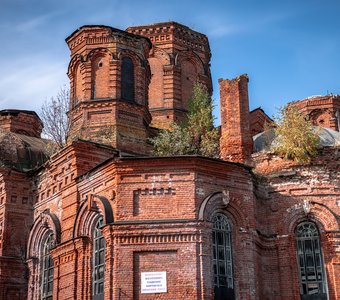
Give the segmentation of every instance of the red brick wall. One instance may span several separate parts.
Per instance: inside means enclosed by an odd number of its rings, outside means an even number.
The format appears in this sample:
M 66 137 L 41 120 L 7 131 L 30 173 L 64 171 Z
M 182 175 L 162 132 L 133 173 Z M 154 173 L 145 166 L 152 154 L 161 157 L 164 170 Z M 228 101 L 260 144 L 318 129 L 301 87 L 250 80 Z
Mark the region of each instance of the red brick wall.
M 271 253 L 269 259 L 275 263 L 265 271 L 260 274 L 266 286 L 269 282 L 280 288 L 276 292 L 282 297 L 293 299 L 298 299 L 299 289 L 298 268 L 296 256 L 296 248 L 295 231 L 298 224 L 303 221 L 310 221 L 315 223 L 319 229 L 327 278 L 330 299 L 338 299 L 340 292 L 336 282 L 339 276 L 335 273 L 338 268 L 340 253 L 338 245 L 339 241 L 339 225 L 336 217 L 340 212 L 340 204 L 338 200 L 340 194 L 339 183 L 336 175 L 340 168 L 340 159 L 338 150 L 329 148 L 322 151 L 319 156 L 313 159 L 310 165 L 301 165 L 266 154 L 267 159 L 258 155 L 254 156 L 254 160 L 259 163 L 255 170 L 257 174 L 267 177 L 258 177 L 257 225 L 258 231 L 264 237 L 270 237 L 267 242 L 262 244 L 267 253 Z M 263 299 L 271 299 L 274 289 L 268 289 Z M 308 200 L 309 209 L 305 211 L 302 206 Z
M 107 243 L 106 299 L 111 299 L 110 295 L 124 299 L 154 299 L 151 297 L 162 297 L 166 299 L 180 299 L 186 297 L 190 299 L 211 299 L 212 287 L 211 266 L 211 228 L 209 223 L 205 224 L 197 221 L 200 206 L 203 200 L 212 193 L 224 189 L 229 190 L 235 203 L 231 204 L 229 213 L 235 229 L 234 239 L 235 243 L 235 280 L 237 284 L 237 293 L 243 298 L 250 289 L 255 289 L 255 282 L 246 271 L 250 264 L 255 269 L 250 232 L 238 233 L 238 227 L 247 228 L 254 225 L 254 220 L 243 217 L 241 210 L 253 211 L 253 204 L 249 182 L 250 174 L 240 166 L 200 158 L 180 159 L 153 159 L 149 160 L 139 159 L 117 159 L 81 177 L 75 186 L 75 177 L 71 176 L 69 183 L 62 186 L 62 204 L 53 205 L 55 196 L 35 207 L 37 215 L 45 207 L 49 207 L 52 213 L 60 217 L 62 230 L 61 237 L 62 244 L 52 251 L 55 263 L 54 296 L 60 299 L 86 299 L 90 297 L 91 287 L 86 292 L 80 287 L 91 286 L 91 244 L 71 239 L 77 212 L 81 201 L 92 194 L 100 195 L 107 198 L 114 212 L 114 225 L 105 227 L 104 231 Z M 167 271 L 169 292 L 160 296 L 140 294 L 140 271 Z M 53 185 L 53 178 L 57 179 L 59 175 L 48 175 L 45 179 Z M 71 163 L 72 169 L 72 160 L 57 168 L 51 166 L 52 170 L 56 170 Z M 240 257 L 236 255 L 238 249 L 243 249 L 244 256 Z M 63 183 L 68 169 L 64 167 Z M 78 167 L 84 164 L 78 159 Z M 84 264 L 88 266 L 85 271 Z
M 147 141 L 149 135 L 148 126 L 151 121 L 151 116 L 148 110 L 148 87 L 151 75 L 149 65 L 147 60 L 152 43 L 145 38 L 131 35 L 107 26 L 83 26 L 66 40 L 72 53 L 68 73 L 71 85 L 71 110 L 69 114 L 71 125 L 70 140 L 78 138 L 111 145 L 120 150 L 141 154 L 149 153 L 150 148 Z M 127 102 L 121 99 L 121 70 L 122 60 L 124 56 L 130 57 L 134 65 L 134 101 Z
M 42 131 L 43 125 L 40 119 L 35 112 L 28 111 L 12 110 L 2 110 L 0 113 L 0 128 L 5 129 L 3 130 L 10 131 L 16 133 L 23 134 L 34 137 L 40 137 Z
M 92 79 L 92 98 L 108 98 L 113 95 L 109 95 L 109 91 L 110 81 L 109 83 L 110 76 L 109 78 L 110 70 L 110 58 L 109 54 L 107 54 L 103 56 L 101 55 L 96 57 L 92 57 L 91 63 Z
M 26 175 L 3 167 L 0 172 L 0 228 L 0 299 L 9 299 L 10 295 L 14 299 L 26 299 L 27 293 L 27 267 L 25 263 L 27 245 L 30 228 L 33 221 L 31 184 Z
M 253 149 L 253 143 L 250 130 L 249 119 L 248 81 L 247 75 L 242 75 L 232 80 L 219 80 L 220 87 L 221 127 L 220 150 L 220 158 L 237 162 L 248 162 Z
M 188 106 L 189 100 L 192 95 L 193 88 L 194 84 L 197 80 L 197 72 L 195 67 L 193 63 L 188 60 L 183 60 L 181 64 L 181 71 L 182 69 L 181 76 L 181 85 L 180 83 L 182 94 L 182 98 L 183 108 L 188 108 Z
M 72 108 L 80 101 L 84 100 L 83 88 L 84 86 L 82 72 L 81 64 L 79 63 L 78 63 L 75 68 L 74 77 L 74 86 L 73 93 L 71 90 L 71 96 L 73 100 L 71 103 L 71 108 Z
M 296 255 L 295 228 L 301 221 L 313 221 L 319 228 L 326 269 L 330 299 L 340 298 L 339 270 L 340 262 L 339 235 L 340 194 L 338 173 L 340 168 L 339 148 L 326 148 L 308 165 L 298 165 L 269 154 L 254 154 L 252 158 L 257 167 L 253 170 L 239 163 L 192 156 L 160 158 L 144 157 L 121 157 L 113 148 L 89 142 L 79 141 L 70 144 L 55 155 L 38 170 L 26 174 L 2 168 L 0 174 L 0 299 L 39 299 L 41 291 L 41 244 L 45 233 L 54 232 L 55 244 L 51 252 L 54 263 L 53 299 L 92 299 L 92 272 L 93 226 L 101 215 L 106 223 L 102 231 L 106 241 L 105 264 L 105 299 L 213 299 L 212 232 L 212 217 L 218 212 L 227 216 L 231 225 L 233 272 L 236 299 L 300 299 Z M 136 97 L 140 106 L 114 100 L 120 96 L 119 55 L 108 62 L 113 80 L 99 90 L 113 98 L 108 101 L 91 101 L 92 59 L 107 52 L 95 53 L 95 41 L 105 45 L 110 43 L 110 28 L 98 26 L 82 27 L 67 39 L 72 55 L 69 72 L 73 96 L 83 92 L 83 101 L 74 106 L 71 114 L 74 130 L 88 129 L 93 133 L 108 125 L 115 129 L 114 138 L 116 145 L 127 151 L 142 153 L 146 148 L 142 141 L 146 139 L 148 133 L 145 129 L 150 122 L 146 104 L 148 69 L 136 69 Z M 179 117 L 182 103 L 181 68 L 183 61 L 189 59 L 197 70 L 189 74 L 209 83 L 209 74 L 202 75 L 195 58 L 197 54 L 205 63 L 210 60 L 210 51 L 206 37 L 176 23 L 153 25 L 128 30 L 149 36 L 158 48 L 157 60 L 163 52 L 173 64 L 154 69 L 156 73 L 163 71 L 164 99 L 160 99 L 161 91 L 154 95 L 155 105 L 163 105 L 162 110 L 156 112 L 162 126 L 168 124 L 166 120 Z M 220 80 L 221 92 L 222 127 L 221 148 L 222 158 L 247 163 L 252 150 L 247 84 L 249 79 L 243 75 L 234 80 Z M 163 294 L 140 294 L 140 273 L 166 270 L 168 292 Z M 196 54 L 182 49 L 189 41 Z M 128 43 L 122 43 L 125 53 L 134 52 Z M 102 76 L 99 85 L 108 78 L 99 72 L 95 75 Z M 22 256 L 23 248 L 28 247 L 27 257 Z M 117 54 L 114 44 L 110 45 L 113 54 Z M 153 89 L 162 81 L 155 81 Z M 107 124 L 108 119 L 116 121 Z
M 211 57 L 208 39 L 205 35 L 195 31 L 186 26 L 173 22 L 167 22 L 150 25 L 133 27 L 128 27 L 125 31 L 150 38 L 153 45 L 149 60 L 152 74 L 151 81 L 149 88 L 149 104 L 152 117 L 152 126 L 160 128 L 168 128 L 172 122 L 180 122 L 185 120 L 185 113 L 188 108 L 188 98 L 191 97 L 193 84 L 197 81 L 201 82 L 206 85 L 209 92 L 212 92 L 212 87 L 209 62 Z
M 273 120 L 266 115 L 262 109 L 258 108 L 250 112 L 249 116 L 250 120 L 249 123 L 251 135 L 254 136 L 257 134 L 269 129 L 270 128 L 270 124 L 272 124 Z
M 164 106 L 164 88 L 163 69 L 163 65 L 169 63 L 164 57 L 164 53 L 163 53 L 159 55 L 161 57 L 151 57 L 150 56 L 149 61 L 151 72 L 151 79 L 149 87 L 149 108 L 151 109 L 155 109 L 160 108 Z
M 306 99 L 289 103 L 289 105 L 293 105 L 297 107 L 304 116 L 308 119 L 315 125 L 326 128 L 330 128 L 334 130 L 339 131 L 338 125 L 340 118 L 340 95 L 327 95 L 325 96 L 318 96 L 310 97 Z
M 236 164 L 194 157 L 180 158 L 113 158 L 108 162 L 95 167 L 111 155 L 109 151 L 91 144 L 78 142 L 67 148 L 53 158 L 49 165 L 35 178 L 39 196 L 34 207 L 35 220 L 39 220 L 42 211 L 47 208 L 61 221 L 61 243 L 52 250 L 55 265 L 54 295 L 55 299 L 91 299 L 91 266 L 92 249 L 91 234 L 87 235 L 76 226 L 91 226 L 91 215 L 104 214 L 103 206 L 91 194 L 106 198 L 113 212 L 115 223 L 106 225 L 103 230 L 107 245 L 106 250 L 105 299 L 119 298 L 126 299 L 211 299 L 213 291 L 212 273 L 211 224 L 210 219 L 214 212 L 221 212 L 227 215 L 232 225 L 232 237 L 235 291 L 237 299 L 299 299 L 298 274 L 294 233 L 296 223 L 307 218 L 316 222 L 320 228 L 331 300 L 339 293 L 336 285 L 339 255 L 336 249 L 339 238 L 335 232 L 337 224 L 334 217 L 322 204 L 339 214 L 337 199 L 339 192 L 336 176 L 338 157 L 332 151 L 323 153 L 322 161 L 314 161 L 315 167 L 307 169 L 302 166 L 296 166 L 293 174 L 291 169 L 283 170 L 276 176 L 272 172 L 270 180 L 258 177 L 254 179 L 248 169 Z M 168 278 L 168 293 L 157 295 L 140 294 L 140 272 L 166 271 Z M 218 199 L 205 202 L 213 193 L 227 191 L 228 203 Z M 301 204 L 303 200 L 311 200 L 311 212 L 308 218 L 302 213 Z M 199 216 L 204 202 L 206 206 L 202 221 Z M 29 295 L 39 295 L 39 289 L 30 291 Z M 322 180 L 331 174 L 327 184 Z M 80 209 L 84 209 L 85 215 L 81 217 Z

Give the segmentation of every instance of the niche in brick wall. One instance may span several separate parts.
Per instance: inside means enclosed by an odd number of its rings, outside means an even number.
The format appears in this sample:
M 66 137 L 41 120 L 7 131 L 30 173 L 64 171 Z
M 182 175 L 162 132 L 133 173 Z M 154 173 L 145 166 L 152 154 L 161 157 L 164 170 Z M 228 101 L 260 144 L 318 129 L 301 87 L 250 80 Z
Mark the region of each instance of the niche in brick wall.
M 109 96 L 109 61 L 109 56 L 107 55 L 105 56 L 98 56 L 93 58 L 92 61 L 91 65 L 92 69 L 92 98 L 95 99 L 108 98 Z
M 184 60 L 181 64 L 181 79 L 182 99 L 182 108 L 184 109 L 188 109 L 188 104 L 189 100 L 192 95 L 194 83 L 197 81 L 197 73 L 196 69 L 194 65 L 191 61 L 187 60 Z

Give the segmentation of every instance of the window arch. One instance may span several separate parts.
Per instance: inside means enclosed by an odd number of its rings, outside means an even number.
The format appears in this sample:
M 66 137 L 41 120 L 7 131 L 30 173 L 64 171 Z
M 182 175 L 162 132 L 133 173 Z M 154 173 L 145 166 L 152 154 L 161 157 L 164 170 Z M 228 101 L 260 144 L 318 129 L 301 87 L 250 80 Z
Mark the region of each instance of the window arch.
M 303 222 L 298 225 L 296 230 L 297 250 L 297 255 L 299 271 L 300 291 L 301 299 L 327 299 L 327 292 L 323 259 L 319 233 L 315 224 L 311 222 Z
M 41 261 L 42 279 L 41 277 L 42 283 L 41 291 L 42 297 L 41 295 L 42 300 L 52 300 L 53 292 L 53 279 L 54 267 L 53 260 L 50 253 L 50 249 L 53 247 L 54 243 L 54 237 L 53 233 L 49 233 L 43 245 L 42 250 Z
M 224 299 L 234 299 L 233 265 L 232 252 L 232 246 L 231 227 L 229 219 L 225 215 L 221 214 L 216 214 L 213 218 L 213 229 L 212 233 L 213 251 L 213 259 L 214 281 L 214 288 L 215 300 Z
M 134 71 L 134 65 L 132 59 L 126 56 L 122 58 L 121 77 L 121 98 L 124 100 L 130 101 L 134 101 L 135 99 L 135 92 Z
M 104 237 L 100 229 L 104 226 L 104 221 L 101 216 L 96 223 L 94 227 L 93 234 L 93 272 L 92 276 L 93 282 L 93 300 L 100 300 L 104 299 L 104 285 L 105 263 L 105 249 L 106 245 Z

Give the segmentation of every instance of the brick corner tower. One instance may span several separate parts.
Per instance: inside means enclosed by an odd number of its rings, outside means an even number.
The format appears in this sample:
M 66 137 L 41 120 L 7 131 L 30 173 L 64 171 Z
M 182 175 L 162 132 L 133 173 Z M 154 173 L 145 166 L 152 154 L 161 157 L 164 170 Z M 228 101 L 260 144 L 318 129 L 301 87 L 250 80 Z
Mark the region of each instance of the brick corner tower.
M 244 74 L 234 79 L 228 80 L 219 79 L 220 91 L 221 127 L 220 150 L 220 155 L 222 159 L 243 163 L 250 163 L 250 160 L 253 149 L 253 144 L 252 137 L 250 132 L 249 117 L 248 83 L 248 75 Z
M 148 110 L 148 87 L 151 75 L 148 60 L 148 56 L 152 45 L 149 39 L 107 26 L 97 25 L 89 25 L 81 27 L 65 39 L 71 52 L 71 58 L 68 70 L 68 75 L 70 79 L 70 109 L 69 113 L 71 137 L 78 137 L 101 143 L 108 143 L 121 151 L 139 154 L 144 154 L 148 152 L 147 138 L 149 125 L 151 121 L 151 116 Z
M 172 122 L 180 122 L 185 119 L 188 108 L 188 100 L 192 96 L 193 86 L 195 82 L 203 83 L 207 88 L 210 95 L 212 92 L 212 86 L 210 70 L 210 61 L 211 55 L 209 43 L 207 36 L 193 30 L 188 27 L 175 22 L 165 22 L 156 24 L 132 27 L 127 28 L 126 31 L 138 35 L 147 37 L 151 40 L 153 47 L 150 53 L 149 62 L 152 74 L 149 89 L 149 107 L 152 118 L 152 126 L 160 128 L 168 128 Z

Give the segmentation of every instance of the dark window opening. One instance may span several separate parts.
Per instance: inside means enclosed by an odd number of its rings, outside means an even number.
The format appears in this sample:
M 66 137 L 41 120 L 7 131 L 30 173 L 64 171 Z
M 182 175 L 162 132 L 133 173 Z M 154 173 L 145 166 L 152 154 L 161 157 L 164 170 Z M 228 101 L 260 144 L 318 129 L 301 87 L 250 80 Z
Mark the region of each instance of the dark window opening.
M 97 222 L 94 229 L 93 236 L 93 272 L 92 276 L 93 282 L 93 300 L 104 300 L 104 285 L 105 263 L 105 240 L 102 234 L 101 229 L 104 224 L 103 219 L 104 218 L 100 218 Z
M 50 249 L 52 248 L 53 244 L 53 235 L 51 232 L 44 244 L 42 252 L 42 287 L 41 285 L 42 291 L 42 295 L 41 299 L 44 300 L 52 300 L 53 292 L 53 279 L 54 267 L 53 260 L 50 254 Z
M 213 249 L 213 261 L 214 283 L 214 300 L 234 300 L 235 298 L 234 292 L 233 271 L 232 250 L 231 231 L 231 227 L 229 221 L 227 217 L 221 214 L 216 214 L 213 220 L 213 229 L 212 233 Z
M 325 278 L 325 274 L 321 247 L 319 233 L 315 224 L 310 222 L 305 222 L 298 225 L 296 233 L 297 247 L 297 257 L 299 270 L 300 290 L 301 300 L 307 300 L 318 299 L 320 300 L 327 299 L 326 285 Z
M 134 101 L 135 95 L 134 71 L 134 66 L 132 61 L 131 58 L 127 57 L 123 57 L 122 61 L 121 76 L 121 96 L 123 100 L 132 101 Z

